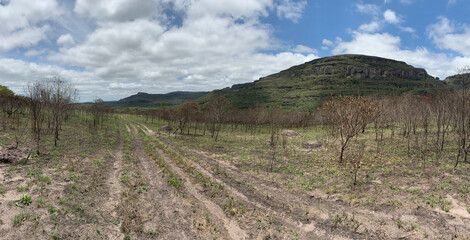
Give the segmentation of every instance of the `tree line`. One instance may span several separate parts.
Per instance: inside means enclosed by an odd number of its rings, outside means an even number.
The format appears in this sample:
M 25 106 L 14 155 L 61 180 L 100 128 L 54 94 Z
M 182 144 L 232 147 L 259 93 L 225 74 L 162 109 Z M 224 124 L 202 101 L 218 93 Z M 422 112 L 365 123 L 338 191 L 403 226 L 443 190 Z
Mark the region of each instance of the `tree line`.
M 109 108 L 105 107 L 102 100 L 97 100 L 91 106 L 85 107 L 77 105 L 78 95 L 78 90 L 69 82 L 58 75 L 47 79 L 30 83 L 25 86 L 24 95 L 17 95 L 5 86 L 0 86 L 0 108 L 2 112 L 0 115 L 0 122 L 3 132 L 9 128 L 14 129 L 15 141 L 9 148 L 18 148 L 18 145 L 27 132 L 28 126 L 31 131 L 36 147 L 35 151 L 38 156 L 43 148 L 40 145 L 44 134 L 53 135 L 54 146 L 59 145 L 60 136 L 64 122 L 68 121 L 71 116 L 81 116 L 85 124 L 93 122 L 90 127 L 99 127 L 107 116 L 114 111 Z

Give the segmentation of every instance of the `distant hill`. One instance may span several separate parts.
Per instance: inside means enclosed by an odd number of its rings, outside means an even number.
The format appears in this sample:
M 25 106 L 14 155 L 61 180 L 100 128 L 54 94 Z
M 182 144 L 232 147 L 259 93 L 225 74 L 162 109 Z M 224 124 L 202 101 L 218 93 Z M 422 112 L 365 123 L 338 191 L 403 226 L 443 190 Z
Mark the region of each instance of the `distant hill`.
M 416 68 L 403 62 L 394 60 L 371 56 L 347 54 L 317 59 L 259 79 L 251 83 L 233 85 L 232 87 L 213 91 L 199 99 L 199 102 L 204 103 L 217 96 L 225 96 L 236 106 L 242 108 L 252 107 L 257 103 L 272 105 L 279 105 L 285 108 L 296 109 L 313 109 L 319 106 L 333 95 L 399 95 L 410 90 L 420 94 L 430 93 L 439 86 L 447 84 L 429 75 L 424 69 Z
M 463 78 L 465 80 L 464 83 L 465 88 L 468 89 L 470 88 L 470 73 L 465 73 L 467 74 L 459 74 L 447 77 L 444 81 L 447 85 L 453 88 L 460 89 L 462 88 L 462 82 Z
M 180 104 L 186 100 L 194 100 L 199 98 L 207 94 L 209 92 L 190 92 L 176 91 L 178 92 L 173 92 L 165 94 L 151 94 L 140 92 L 134 95 L 121 99 L 118 101 L 114 101 L 104 102 L 108 106 L 117 108 L 132 107 L 156 107 L 161 106 L 161 102 L 166 102 L 167 105 L 176 105 Z

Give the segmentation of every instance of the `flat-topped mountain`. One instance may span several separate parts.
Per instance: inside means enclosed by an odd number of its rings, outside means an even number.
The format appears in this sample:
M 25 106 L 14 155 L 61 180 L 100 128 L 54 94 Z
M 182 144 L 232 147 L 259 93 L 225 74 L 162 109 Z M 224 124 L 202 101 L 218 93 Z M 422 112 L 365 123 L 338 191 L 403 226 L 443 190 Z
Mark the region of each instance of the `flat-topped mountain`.
M 437 87 L 446 83 L 431 76 L 423 69 L 417 68 L 400 61 L 371 56 L 347 54 L 317 59 L 262 78 L 252 83 L 238 84 L 228 88 L 213 91 L 198 100 L 205 102 L 216 96 L 225 96 L 236 106 L 242 108 L 252 107 L 257 103 L 272 105 L 279 105 L 286 108 L 303 109 L 313 109 L 319 106 L 333 95 L 398 95 L 408 91 L 412 91 L 423 94 L 431 92 Z

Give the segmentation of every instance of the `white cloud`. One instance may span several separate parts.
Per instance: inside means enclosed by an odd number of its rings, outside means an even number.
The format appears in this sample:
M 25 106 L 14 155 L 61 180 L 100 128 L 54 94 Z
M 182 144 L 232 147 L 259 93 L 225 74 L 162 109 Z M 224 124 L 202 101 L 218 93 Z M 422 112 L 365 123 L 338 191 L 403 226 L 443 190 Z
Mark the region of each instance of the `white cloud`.
M 412 33 L 416 32 L 414 31 L 416 30 L 410 27 L 400 27 L 401 30 L 405 32 Z
M 463 55 L 463 56 L 470 57 L 470 26 L 466 25 L 458 25 L 453 23 L 445 17 L 440 17 L 437 23 L 429 26 L 427 30 L 429 36 L 437 46 L 441 49 L 448 49 Z
M 380 10 L 379 6 L 378 6 L 374 4 L 363 4 L 362 2 L 356 4 L 356 11 L 360 12 L 360 13 L 372 15 L 376 16 L 380 14 L 381 11 Z
M 401 0 L 399 1 L 403 4 L 409 5 L 413 3 L 415 1 L 413 0 Z
M 293 49 L 292 50 L 293 52 L 298 53 L 315 53 L 316 55 L 317 51 L 317 50 L 314 49 L 303 45 L 298 45 Z
M 27 51 L 22 55 L 29 57 L 33 57 L 41 55 L 45 53 L 46 51 L 46 49 L 38 50 L 32 49 Z
M 297 22 L 302 16 L 303 12 L 307 5 L 307 1 L 303 0 L 298 2 L 296 2 L 292 0 L 282 0 L 278 7 L 277 8 L 277 16 L 281 18 L 283 17 L 290 20 L 294 22 Z
M 6 85 L 16 93 L 20 94 L 24 94 L 24 88 L 27 83 L 45 79 L 54 75 L 59 74 L 65 78 L 73 82 L 80 91 L 81 95 L 83 93 L 90 95 L 95 92 L 99 94 L 104 93 L 106 90 L 98 87 L 102 82 L 91 74 L 87 72 L 82 72 L 70 70 L 65 70 L 54 65 L 49 65 L 30 63 L 20 60 L 4 58 L 0 57 L 0 79 L 2 79 L 2 85 Z
M 135 93 L 135 89 L 141 86 L 149 92 L 166 92 L 178 90 L 210 90 L 216 88 L 222 88 L 238 83 L 256 80 L 258 78 L 316 58 L 316 50 L 302 45 L 297 46 L 289 52 L 282 52 L 283 47 L 281 42 L 273 38 L 271 26 L 260 22 L 259 18 L 265 16 L 277 7 L 284 6 L 275 4 L 270 0 L 241 0 L 237 1 L 227 0 L 214 1 L 200 0 L 183 4 L 176 2 L 183 18 L 181 26 L 169 26 L 158 19 L 151 17 L 138 18 L 131 21 L 124 21 L 112 15 L 101 18 L 95 31 L 89 34 L 82 43 L 69 47 L 65 47 L 49 54 L 48 60 L 66 65 L 84 67 L 86 71 L 104 83 L 106 88 L 110 88 L 113 95 L 108 93 L 102 96 L 124 96 Z M 278 54 L 259 53 L 266 50 L 281 50 Z M 283 14 L 284 18 L 295 19 Z
M 323 39 L 322 42 L 323 45 L 329 46 L 333 46 L 334 44 L 331 40 L 325 39 Z
M 100 97 L 107 100 L 113 100 L 133 94 L 137 91 L 160 93 L 179 90 L 209 90 L 226 87 L 238 83 L 252 81 L 295 65 L 317 58 L 315 49 L 302 45 L 296 45 L 292 49 L 274 37 L 272 26 L 261 21 L 270 14 L 295 22 L 299 20 L 307 5 L 307 1 L 281 0 L 123 0 L 77 0 L 73 2 L 60 2 L 60 6 L 53 0 L 36 1 L 16 0 L 0 6 L 0 19 L 4 24 L 0 25 L 0 51 L 8 51 L 20 47 L 29 47 L 47 39 L 47 44 L 57 44 L 58 50 L 34 48 L 23 53 L 25 57 L 40 56 L 36 59 L 47 59 L 47 64 L 29 63 L 24 60 L 10 59 L 0 56 L 0 80 L 16 92 L 20 92 L 26 83 L 58 73 L 76 85 L 84 101 Z M 171 23 L 176 17 L 178 24 Z M 273 51 L 278 53 L 263 53 Z
M 39 41 L 46 38 L 46 32 L 51 28 L 47 25 L 37 26 L 35 25 L 59 14 L 60 14 L 57 3 L 53 0 L 36 1 L 20 0 L 13 1 L 7 1 L 5 5 L 0 5 L 0 52 L 5 52 L 18 47 L 24 47 L 26 48 L 32 45 L 36 45 Z
M 367 24 L 363 24 L 360 26 L 359 26 L 358 30 L 364 32 L 376 32 L 382 28 L 381 23 L 377 21 L 372 21 L 372 22 Z
M 77 0 L 73 11 L 81 15 L 96 19 L 102 21 L 127 21 L 127 20 L 150 15 L 156 11 L 158 6 L 157 1 L 153 0 Z
M 352 40 L 339 42 L 332 52 L 335 54 L 343 54 L 347 53 L 356 54 L 363 54 L 388 58 L 407 62 L 407 63 L 417 67 L 424 67 L 431 75 L 440 77 L 441 79 L 456 73 L 456 69 L 470 64 L 470 57 L 454 57 L 444 54 L 434 53 L 423 47 L 419 47 L 413 50 L 403 49 L 401 47 L 401 41 L 400 37 L 394 36 L 388 33 L 378 33 L 372 34 L 368 33 L 354 32 L 352 36 Z
M 401 19 L 397 16 L 395 12 L 389 9 L 388 9 L 384 12 L 383 17 L 384 15 L 384 20 L 389 23 L 393 24 L 397 24 L 401 22 Z
M 403 4 L 408 5 L 412 4 L 415 0 L 400 0 L 399 2 Z M 393 1 L 394 0 L 384 0 L 384 4 L 387 4 Z
M 75 42 L 71 34 L 63 34 L 65 35 L 61 35 L 57 40 L 57 44 L 61 46 L 68 47 L 69 47 L 75 44 Z
M 39 28 L 37 27 L 32 27 L 26 28 L 4 35 L 0 33 L 0 52 L 4 52 L 8 51 L 17 47 L 22 47 L 27 48 L 36 44 L 45 37 L 45 32 L 50 29 L 48 25 Z

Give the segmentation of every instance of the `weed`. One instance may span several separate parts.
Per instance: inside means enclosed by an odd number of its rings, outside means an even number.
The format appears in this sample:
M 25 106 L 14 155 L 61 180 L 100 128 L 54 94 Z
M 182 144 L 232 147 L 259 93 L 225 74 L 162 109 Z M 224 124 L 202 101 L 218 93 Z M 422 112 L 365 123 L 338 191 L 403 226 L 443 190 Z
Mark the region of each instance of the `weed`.
M 51 178 L 40 174 L 41 175 L 38 175 L 37 179 L 41 182 L 48 184 L 52 183 L 51 182 Z
M 37 206 L 40 207 L 44 207 L 45 205 L 45 201 L 41 195 L 36 202 Z
M 400 220 L 398 220 L 395 222 L 398 228 L 401 229 L 403 228 L 403 222 Z
M 10 165 L 12 166 L 9 166 L 7 170 L 10 172 L 12 172 L 16 170 L 17 170 L 18 166 L 14 165 Z
M 420 194 L 420 189 L 416 188 L 409 188 L 411 189 L 407 189 L 406 191 L 413 194 L 418 195 Z
M 411 222 L 409 223 L 410 227 L 410 231 L 418 231 L 419 230 L 419 226 Z
M 470 185 L 466 184 L 462 184 L 464 185 L 460 185 L 458 189 L 459 192 L 464 196 L 465 196 L 470 193 Z
M 438 190 L 443 190 L 445 191 L 452 190 L 452 185 L 450 181 L 441 181 L 443 182 L 439 182 L 436 186 L 435 184 L 435 189 Z
M 137 186 L 136 190 L 139 194 L 140 193 L 144 191 L 147 191 L 148 189 L 148 187 L 146 183 L 144 183 L 140 184 L 139 186 Z
M 211 222 L 211 219 L 209 213 L 206 213 L 205 218 L 206 222 L 209 223 Z
M 151 238 L 155 238 L 159 236 L 159 232 L 155 231 L 157 230 L 152 229 L 148 229 L 147 231 L 146 229 L 146 233 L 145 231 L 146 235 L 147 235 Z
M 470 207 L 467 207 L 466 209 L 469 214 L 470 212 Z
M 131 236 L 129 232 L 128 234 L 125 234 L 124 239 L 125 240 L 131 240 Z
M 130 177 L 128 176 L 122 176 L 120 180 L 122 183 L 126 184 L 130 181 Z
M 0 185 L 0 194 L 3 195 L 7 192 L 6 191 L 3 187 L 3 186 Z
M 104 165 L 102 161 L 100 160 L 94 160 L 93 163 L 98 167 L 102 167 Z
M 384 225 L 386 225 L 386 221 L 382 218 L 380 219 L 379 220 L 379 224 L 383 226 Z
M 428 196 L 426 196 L 425 201 L 425 203 L 429 205 L 433 208 L 437 205 L 439 205 L 443 211 L 449 212 L 451 203 L 450 201 L 440 196 L 439 197 L 435 197 L 434 193 L 432 193 Z
M 182 180 L 177 176 L 173 174 L 169 174 L 171 175 L 167 177 L 167 180 L 168 184 L 169 184 L 180 190 L 182 187 Z
M 80 215 L 84 213 L 84 208 L 79 205 L 75 203 L 73 203 L 72 206 L 72 212 L 76 215 Z
M 27 186 L 18 186 L 16 188 L 18 193 L 19 192 L 24 192 L 29 190 L 29 187 Z
M 336 227 L 340 224 L 345 220 L 346 220 L 348 216 L 347 213 L 344 213 L 340 214 L 336 214 L 333 220 L 333 226 Z
M 25 194 L 21 197 L 20 202 L 21 203 L 25 205 L 29 205 L 32 201 L 31 195 L 30 197 L 28 194 Z
M 52 214 L 56 211 L 57 211 L 56 207 L 55 209 L 54 206 L 50 205 L 48 209 L 49 213 Z
M 224 210 L 231 209 L 234 207 L 237 202 L 236 200 L 232 198 L 228 198 L 227 203 L 223 205 Z
M 77 174 L 72 173 L 68 173 L 67 177 L 74 181 L 75 182 L 77 182 L 79 179 L 77 175 Z
M 30 216 L 30 214 L 21 212 L 19 214 L 14 216 L 13 221 L 13 226 L 16 227 L 20 226 L 22 223 L 23 222 L 27 220 Z

